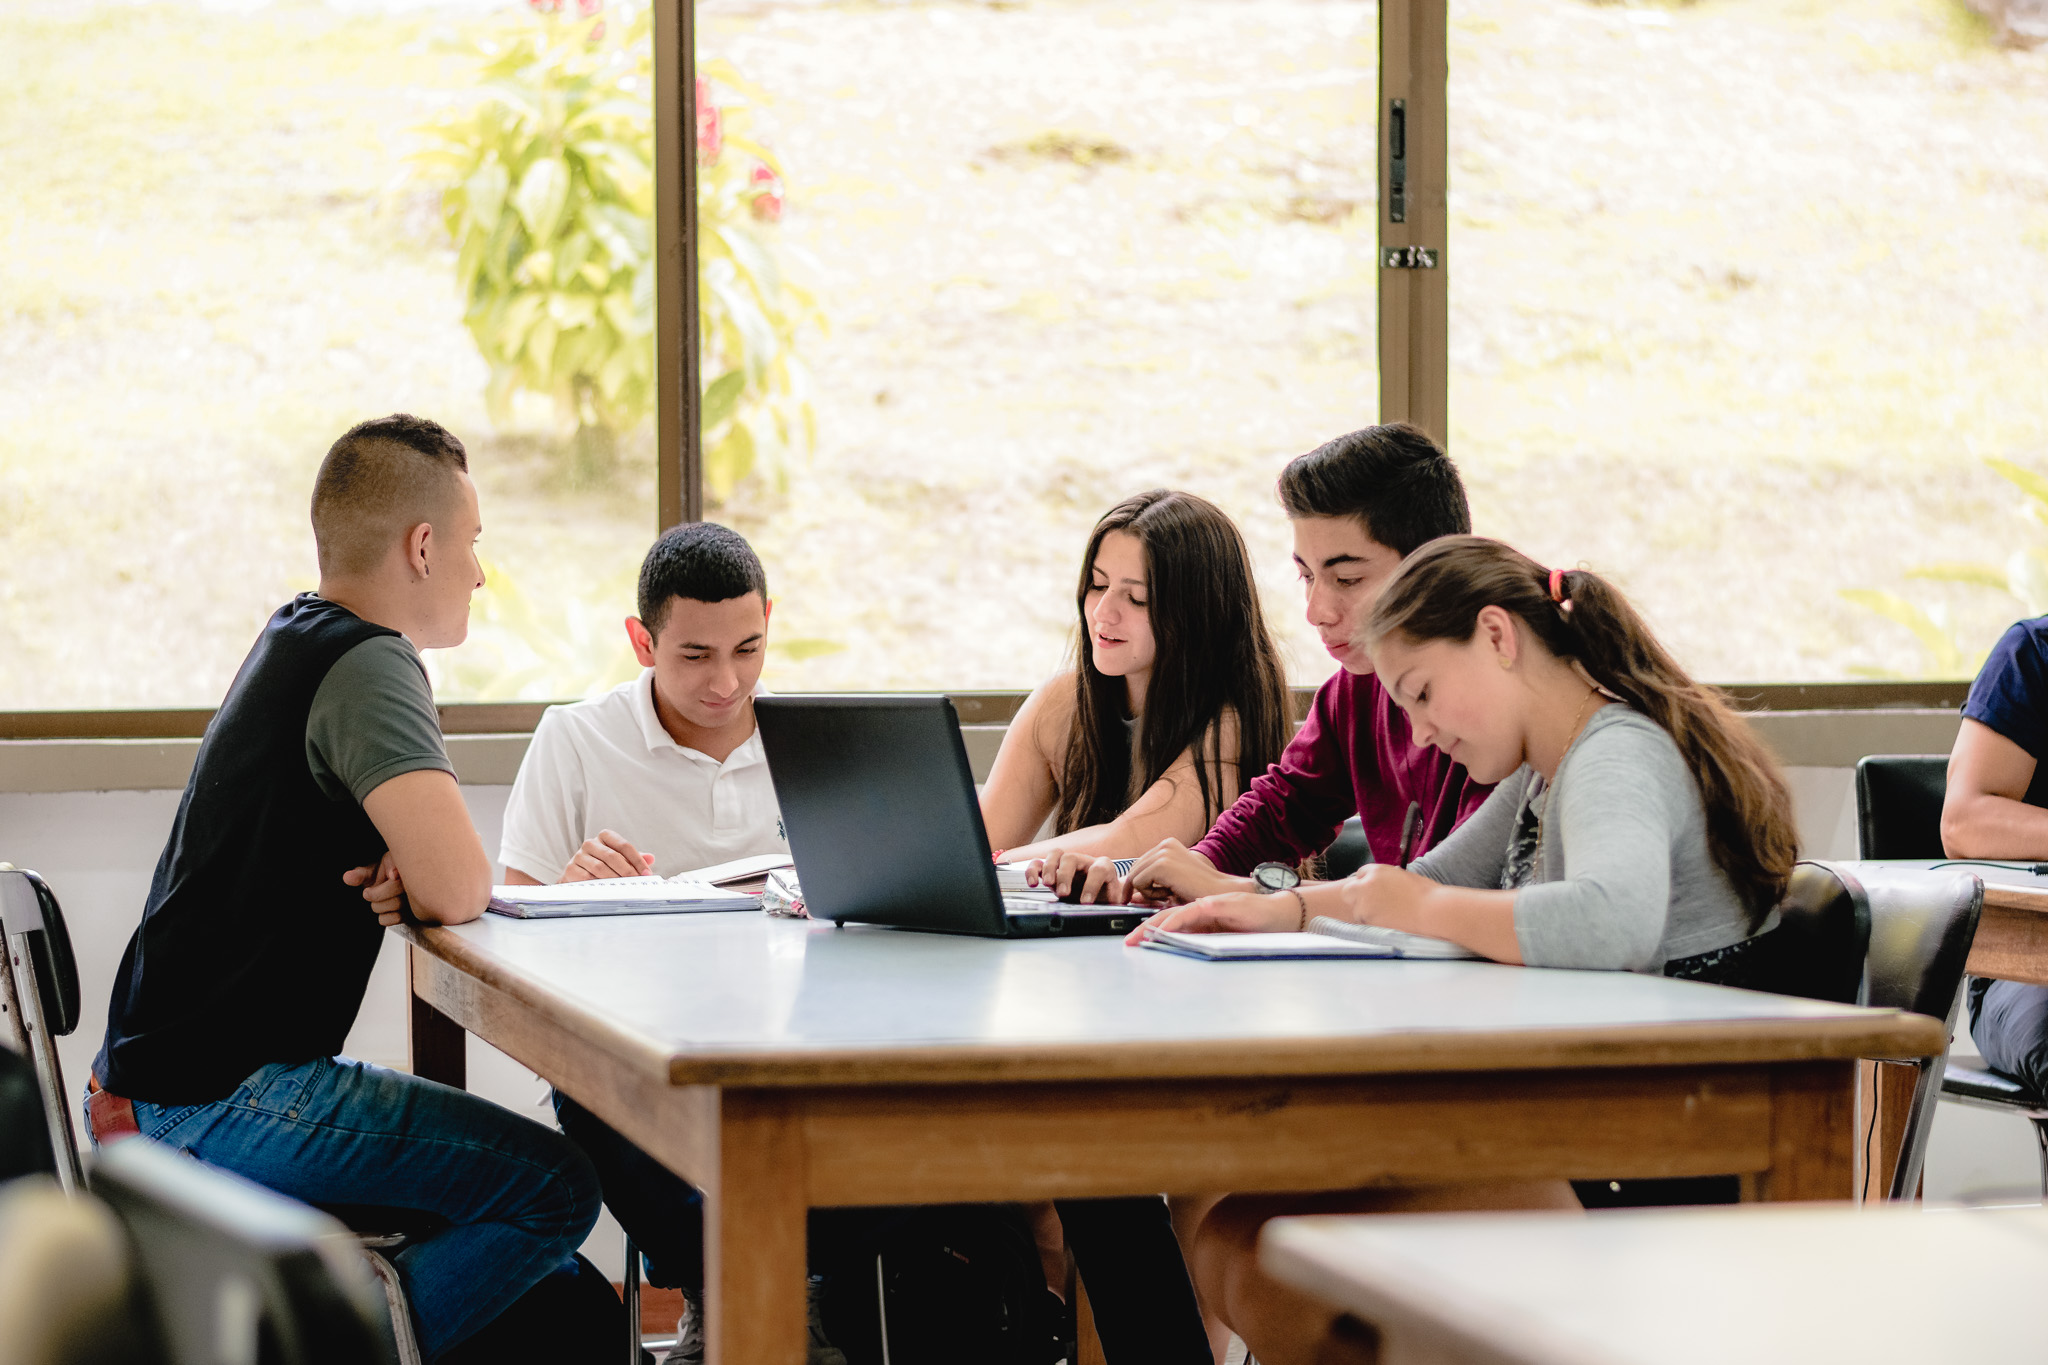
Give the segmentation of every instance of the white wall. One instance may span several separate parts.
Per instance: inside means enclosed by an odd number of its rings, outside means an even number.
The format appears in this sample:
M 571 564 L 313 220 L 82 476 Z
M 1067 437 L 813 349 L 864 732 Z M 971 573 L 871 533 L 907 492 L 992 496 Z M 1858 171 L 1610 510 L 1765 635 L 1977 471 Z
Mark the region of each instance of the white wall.
M 50 880 L 65 908 L 79 962 L 83 991 L 83 1017 L 78 1031 L 59 1049 L 68 1079 L 81 1086 L 103 1033 L 105 1009 L 119 957 L 140 913 L 152 871 L 175 813 L 178 791 L 0 793 L 0 859 L 39 870 Z M 1945 1104 L 1939 1109 L 1927 1166 L 1927 1194 L 1935 1200 L 2031 1200 L 2039 1198 L 2038 1166 L 2031 1130 L 2023 1119 Z M 1806 856 L 1852 859 L 1855 855 L 1854 772 L 1846 767 L 1796 767 L 1789 769 Z M 401 944 L 393 937 L 380 959 L 347 1049 L 352 1056 L 399 1067 L 407 1065 L 407 1008 Z M 469 1089 L 539 1121 L 551 1122 L 544 1084 L 517 1063 L 472 1037 L 469 1044 Z M 487 849 L 496 850 L 508 785 L 465 785 L 464 793 Z M 614 1279 L 621 1273 L 620 1235 L 607 1214 L 585 1250 Z M 1965 1033 L 1957 1039 L 1958 1052 L 1974 1050 Z

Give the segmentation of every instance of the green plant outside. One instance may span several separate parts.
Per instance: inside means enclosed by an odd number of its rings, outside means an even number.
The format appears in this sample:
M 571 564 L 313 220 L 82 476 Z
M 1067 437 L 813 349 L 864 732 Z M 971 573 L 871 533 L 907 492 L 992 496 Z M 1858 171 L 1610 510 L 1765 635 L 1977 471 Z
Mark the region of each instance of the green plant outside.
M 432 142 L 414 157 L 418 172 L 439 188 L 445 225 L 458 250 L 457 279 L 466 325 L 491 371 L 485 398 L 494 422 L 506 426 L 515 390 L 548 396 L 586 466 L 603 466 L 621 434 L 648 419 L 656 402 L 654 327 L 655 279 L 651 10 L 638 4 L 580 17 L 567 12 L 522 12 L 473 41 L 482 90 L 475 104 L 422 128 Z M 721 501 L 749 475 L 785 487 L 790 453 L 816 444 L 808 377 L 797 354 L 797 331 L 820 318 L 812 295 L 788 280 L 765 230 L 782 206 L 782 174 L 772 155 L 745 136 L 746 100 L 761 98 L 724 63 L 708 63 L 698 90 L 700 328 L 706 380 L 700 404 L 708 493 Z

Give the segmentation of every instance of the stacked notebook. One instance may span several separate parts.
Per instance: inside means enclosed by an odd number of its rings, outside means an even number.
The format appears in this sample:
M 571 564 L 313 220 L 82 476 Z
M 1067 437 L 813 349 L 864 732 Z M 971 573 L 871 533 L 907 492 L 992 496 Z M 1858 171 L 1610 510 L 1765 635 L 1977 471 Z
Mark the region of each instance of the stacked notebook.
M 495 913 L 521 919 L 539 919 L 633 914 L 760 910 L 763 899 L 758 891 L 732 889 L 730 884 L 758 882 L 770 871 L 791 865 L 786 853 L 743 858 L 663 879 L 648 877 L 598 879 L 545 886 L 495 886 L 488 908 Z
M 1358 958 L 1459 960 L 1477 958 L 1481 955 L 1449 941 L 1319 916 L 1310 921 L 1310 932 L 1252 933 L 1193 933 L 1153 930 L 1145 939 L 1142 946 L 1207 961 Z

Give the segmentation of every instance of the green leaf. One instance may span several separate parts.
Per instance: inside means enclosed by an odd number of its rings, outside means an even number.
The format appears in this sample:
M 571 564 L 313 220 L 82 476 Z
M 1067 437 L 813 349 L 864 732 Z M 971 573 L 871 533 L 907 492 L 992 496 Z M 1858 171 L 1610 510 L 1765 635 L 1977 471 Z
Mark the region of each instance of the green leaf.
M 2002 591 L 2007 590 L 2007 573 L 1995 566 L 1969 563 L 1936 563 L 1917 566 L 1906 571 L 1907 578 L 1952 582 L 1989 587 Z
M 722 374 L 707 387 L 703 395 L 700 428 L 707 433 L 717 430 L 733 417 L 740 397 L 746 386 L 745 371 L 735 369 Z
M 2048 506 L 2048 478 L 2008 460 L 1997 458 L 1986 459 L 1987 465 L 2020 488 L 2039 503 Z
M 559 157 L 543 157 L 526 168 L 513 195 L 513 202 L 531 237 L 540 243 L 551 240 L 560 221 L 567 199 L 570 178 L 567 166 Z
M 1970 676 L 1974 670 L 1966 670 L 1963 653 L 1949 633 L 1921 607 L 1892 593 L 1868 589 L 1840 589 L 1840 596 L 1910 630 L 1931 657 L 1932 672 L 1924 676 L 1950 678 Z
M 557 325 L 551 320 L 544 318 L 536 323 L 527 337 L 524 348 L 525 356 L 534 367 L 537 374 L 544 376 L 551 372 L 554 352 L 558 337 Z
M 493 159 L 482 165 L 462 183 L 467 221 L 480 233 L 487 234 L 495 227 L 503 211 L 510 183 L 509 175 L 503 164 Z
M 752 434 L 743 423 L 734 422 L 718 445 L 705 453 L 705 476 L 708 487 L 714 498 L 721 501 L 728 497 L 736 485 L 751 473 L 755 465 L 757 453 Z

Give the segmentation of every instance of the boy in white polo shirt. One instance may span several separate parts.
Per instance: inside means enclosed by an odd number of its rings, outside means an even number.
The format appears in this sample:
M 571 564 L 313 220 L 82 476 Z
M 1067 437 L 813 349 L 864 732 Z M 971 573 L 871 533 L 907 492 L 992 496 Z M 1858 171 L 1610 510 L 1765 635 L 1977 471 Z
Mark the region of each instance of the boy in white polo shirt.
M 742 536 L 714 523 L 689 523 L 664 532 L 645 557 L 638 584 L 638 615 L 624 622 L 643 674 L 599 697 L 545 711 L 516 779 L 504 819 L 500 858 L 510 884 L 539 884 L 613 876 L 670 875 L 749 855 L 788 850 L 752 707 L 763 663 L 770 608 L 763 565 Z M 592 1159 L 607 1204 L 644 1253 L 651 1283 L 684 1290 L 694 1310 L 680 1323 L 675 1365 L 701 1362 L 702 1219 L 700 1194 L 574 1101 L 556 1091 L 553 1102 L 564 1133 Z M 811 1358 L 843 1365 L 843 1357 L 826 1347 Z
M 713 523 L 689 523 L 662 534 L 644 560 L 638 584 L 639 615 L 624 622 L 643 674 L 598 697 L 545 711 L 518 774 L 504 818 L 501 859 L 512 884 L 539 884 L 603 877 L 675 874 L 750 855 L 786 851 L 787 845 L 751 704 L 762 669 L 770 609 L 763 566 L 743 536 Z

